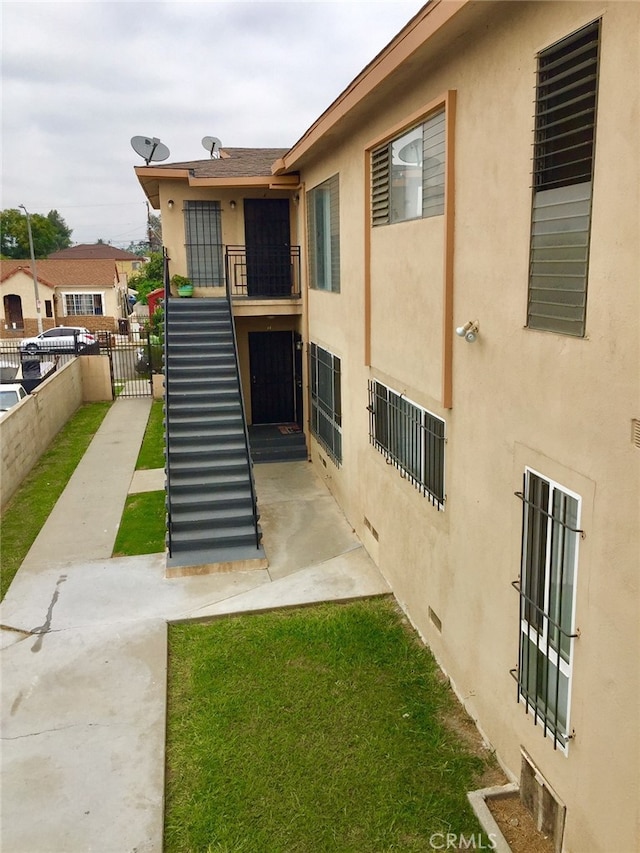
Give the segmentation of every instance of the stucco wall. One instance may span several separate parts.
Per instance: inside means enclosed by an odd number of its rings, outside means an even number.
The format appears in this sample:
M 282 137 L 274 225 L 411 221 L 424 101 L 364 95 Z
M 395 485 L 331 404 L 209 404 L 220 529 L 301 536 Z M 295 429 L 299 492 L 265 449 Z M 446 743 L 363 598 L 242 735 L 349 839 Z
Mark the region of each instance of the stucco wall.
M 336 172 L 340 175 L 341 293 L 309 292 L 309 338 L 342 358 L 343 465 L 317 466 L 411 618 L 434 651 L 464 703 L 510 773 L 518 777 L 523 747 L 567 807 L 566 851 L 637 850 L 640 751 L 638 739 L 639 674 L 638 497 L 640 490 L 640 451 L 631 443 L 631 419 L 640 415 L 638 244 L 639 213 L 637 140 L 640 133 L 638 92 L 628 81 L 640 79 L 637 44 L 640 9 L 635 3 L 558 3 L 478 4 L 452 44 L 440 37 L 431 56 L 416 54 L 390 97 L 376 98 L 344 137 L 336 131 L 325 153 L 307 161 L 301 175 L 308 190 Z M 576 338 L 525 329 L 531 206 L 531 161 L 536 53 L 599 16 L 603 15 L 586 337 Z M 510 584 L 519 576 L 522 505 L 515 495 L 527 465 L 581 495 L 582 509 L 576 611 L 580 637 L 575 644 L 570 723 L 576 734 L 566 755 L 557 750 L 519 704 L 510 670 L 518 664 L 519 597 Z M 368 218 L 363 162 L 367 145 L 448 90 L 456 90 L 453 327 L 478 319 L 481 331 L 475 345 L 454 337 L 452 355 L 452 409 L 443 408 L 440 378 L 444 356 L 442 337 L 443 238 L 437 223 L 422 220 L 377 228 L 371 234 L 371 367 L 365 365 L 365 265 Z M 368 442 L 367 379 L 378 378 L 446 420 L 446 509 L 438 513 Z M 324 452 L 312 441 L 312 457 L 316 464 Z M 442 623 L 439 630 L 429 616 L 430 607 Z M 378 532 L 375 540 L 364 520 Z
M 55 436 L 81 404 L 83 398 L 81 360 L 77 358 L 72 360 L 46 380 L 21 402 L 0 419 L 0 437 L 2 500 L 4 506 Z

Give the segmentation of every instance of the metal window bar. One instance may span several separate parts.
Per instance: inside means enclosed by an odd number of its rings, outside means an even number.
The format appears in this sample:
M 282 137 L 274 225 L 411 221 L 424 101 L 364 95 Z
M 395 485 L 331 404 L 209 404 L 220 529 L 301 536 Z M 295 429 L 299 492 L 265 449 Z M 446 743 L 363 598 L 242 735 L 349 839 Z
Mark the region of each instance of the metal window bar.
M 194 285 L 200 287 L 224 287 L 223 245 L 221 231 L 221 210 L 219 202 L 185 201 L 184 213 L 185 221 L 185 246 L 187 257 L 187 268 L 188 276 Z
M 342 451 L 340 381 L 341 364 L 339 358 L 312 343 L 309 349 L 310 391 L 311 401 L 311 431 L 335 464 L 339 467 L 342 460 Z M 325 374 L 324 379 L 321 374 L 324 369 Z
M 519 666 L 509 672 L 516 679 L 518 700 L 524 698 L 526 714 L 533 713 L 535 723 L 542 722 L 544 734 L 552 737 L 554 749 L 564 745 L 575 736 L 559 720 L 561 669 L 563 638 L 569 642 L 579 636 L 579 632 L 570 631 L 562 623 L 563 600 L 566 565 L 566 534 L 584 535 L 584 531 L 567 524 L 567 495 L 540 478 L 530 478 L 529 486 L 538 500 L 527 499 L 527 474 L 524 475 L 523 491 L 513 493 L 523 502 L 522 531 L 522 575 L 511 584 L 519 592 Z M 542 501 L 548 502 L 550 496 L 554 508 L 558 494 L 562 510 L 560 514 L 543 509 Z M 530 577 L 534 562 L 543 569 L 544 578 L 535 577 L 533 584 Z M 551 538 L 547 543 L 547 529 L 542 536 L 542 518 L 546 519 L 545 528 L 551 527 Z M 557 577 L 554 578 L 554 554 L 558 555 Z M 557 601 L 551 601 L 554 584 L 558 591 Z M 531 673 L 531 646 L 535 648 Z M 556 548 L 556 537 L 561 540 Z M 552 679 L 555 670 L 555 685 Z
M 446 442 L 444 421 L 392 391 L 376 381 L 370 381 L 368 385 L 369 403 L 369 438 L 372 445 L 381 452 L 388 463 L 394 465 L 438 510 L 443 509 L 446 498 L 444 487 L 444 451 Z

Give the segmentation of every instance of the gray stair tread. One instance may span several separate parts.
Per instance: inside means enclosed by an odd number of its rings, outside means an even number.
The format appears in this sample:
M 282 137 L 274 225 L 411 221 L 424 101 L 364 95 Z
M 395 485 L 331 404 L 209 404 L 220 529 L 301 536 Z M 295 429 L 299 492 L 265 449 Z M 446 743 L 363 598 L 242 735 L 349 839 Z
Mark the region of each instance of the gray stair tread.
M 167 556 L 166 564 L 168 568 L 174 568 L 208 564 L 242 562 L 252 560 L 259 560 L 266 561 L 266 556 L 262 546 L 258 547 L 254 544 L 235 547 L 198 549 L 189 549 Z
M 178 507 L 174 506 L 171 514 L 173 523 L 178 524 L 198 522 L 210 522 L 212 526 L 216 527 L 216 522 L 228 522 L 236 520 L 239 525 L 249 524 L 253 527 L 253 516 L 251 511 L 251 507 L 233 506 L 224 505 L 217 508 L 194 508 L 187 506 Z

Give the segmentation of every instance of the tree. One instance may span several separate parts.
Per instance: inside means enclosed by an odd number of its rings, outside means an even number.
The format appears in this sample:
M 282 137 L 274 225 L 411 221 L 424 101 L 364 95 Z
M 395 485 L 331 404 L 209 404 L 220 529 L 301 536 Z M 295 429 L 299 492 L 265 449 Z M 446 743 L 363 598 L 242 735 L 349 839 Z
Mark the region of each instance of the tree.
M 126 251 L 139 256 L 144 257 L 148 256 L 151 250 L 148 242 L 142 240 L 130 242 L 128 246 L 126 247 Z
M 30 214 L 35 258 L 44 258 L 56 251 L 69 247 L 71 243 L 71 232 L 64 220 L 56 210 L 52 210 L 45 216 L 38 214 Z M 30 257 L 30 253 L 27 218 L 23 211 L 18 209 L 7 209 L 0 212 L 0 252 L 4 258 L 25 259 Z
M 164 260 L 161 252 L 152 252 L 148 263 L 144 264 L 141 270 L 133 275 L 129 280 L 129 287 L 137 292 L 139 302 L 146 304 L 148 293 L 158 288 L 162 288 L 164 284 L 163 278 L 164 274 Z
M 148 235 L 151 252 L 158 252 L 162 250 L 162 226 L 160 216 L 149 213 L 148 218 Z

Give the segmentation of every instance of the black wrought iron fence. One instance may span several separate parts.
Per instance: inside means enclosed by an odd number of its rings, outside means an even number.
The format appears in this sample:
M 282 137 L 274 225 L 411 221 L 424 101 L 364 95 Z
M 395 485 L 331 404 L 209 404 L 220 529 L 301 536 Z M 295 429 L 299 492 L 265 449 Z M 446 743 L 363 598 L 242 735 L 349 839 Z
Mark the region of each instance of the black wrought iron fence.
M 90 342 L 76 333 L 61 338 L 0 339 L 0 380 L 3 384 L 17 382 L 23 385 L 27 391 L 33 390 L 39 383 L 76 356 L 107 355 L 109 359 L 112 387 L 114 397 L 145 397 L 153 394 L 153 374 L 161 373 L 163 368 L 163 357 L 161 342 L 143 332 L 135 336 L 118 335 L 108 330 L 94 332 Z

